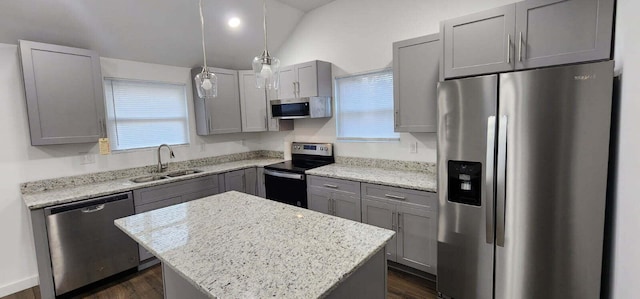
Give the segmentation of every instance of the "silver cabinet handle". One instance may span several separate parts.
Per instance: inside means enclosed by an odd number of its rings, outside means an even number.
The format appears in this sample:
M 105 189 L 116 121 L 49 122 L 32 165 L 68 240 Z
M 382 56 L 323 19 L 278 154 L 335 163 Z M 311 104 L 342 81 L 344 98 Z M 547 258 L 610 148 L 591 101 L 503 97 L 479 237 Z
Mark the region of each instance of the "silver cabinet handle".
M 489 245 L 493 243 L 494 235 L 494 225 L 493 227 L 494 220 L 493 211 L 495 206 L 494 189 L 495 146 L 496 116 L 489 116 L 487 122 L 487 137 L 485 177 L 486 201 L 485 199 L 486 219 L 486 241 Z
M 398 200 L 406 200 L 406 197 L 400 196 L 389 194 L 385 194 L 385 198 L 386 197 Z
M 94 207 L 84 208 L 80 211 L 82 211 L 82 213 L 90 213 L 97 212 L 104 209 L 105 205 L 103 204 L 101 204 Z
M 497 185 L 496 200 L 496 245 L 504 247 L 505 241 L 505 224 L 506 188 L 506 171 L 507 147 L 508 119 L 506 115 L 500 117 L 498 137 Z
M 519 62 L 522 62 L 522 56 L 523 38 L 523 33 L 521 32 L 519 32 L 519 43 L 518 54 L 518 58 Z
M 300 97 L 300 83 L 298 80 L 296 83 L 296 89 L 297 97 Z
M 332 214 L 331 203 L 331 198 L 328 198 L 327 203 L 328 214 Z
M 324 184 L 324 186 L 330 188 L 336 189 L 339 187 L 336 185 L 328 184 Z
M 398 224 L 397 225 L 399 231 L 403 231 L 402 222 L 403 214 L 401 213 L 397 213 Z
M 392 212 L 392 230 L 396 231 L 396 212 Z
M 507 51 L 507 63 L 510 64 L 511 62 L 511 38 L 510 34 L 508 34 Z
M 208 118 L 207 119 L 207 124 L 209 131 L 209 132 L 213 131 L 212 126 L 212 122 L 210 117 Z
M 336 216 L 335 215 L 336 211 L 335 210 L 335 199 L 331 198 L 331 211 L 332 215 Z
M 293 89 L 294 97 L 297 97 L 297 95 L 296 82 L 292 82 L 293 86 Z
M 395 115 L 394 120 L 395 127 L 398 127 L 398 123 L 399 113 L 398 111 L 395 111 Z
M 98 121 L 99 128 L 98 129 L 99 137 L 106 137 L 106 126 L 104 125 L 104 121 L 101 117 Z

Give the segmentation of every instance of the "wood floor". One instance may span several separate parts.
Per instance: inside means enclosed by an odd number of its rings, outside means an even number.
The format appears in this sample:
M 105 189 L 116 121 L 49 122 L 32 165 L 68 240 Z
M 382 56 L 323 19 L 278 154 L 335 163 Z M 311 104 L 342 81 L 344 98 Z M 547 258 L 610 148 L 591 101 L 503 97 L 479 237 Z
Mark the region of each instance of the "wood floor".
M 75 296 L 72 298 L 111 299 L 143 299 L 163 298 L 162 273 L 160 265 L 158 265 L 145 270 L 119 279 L 92 291 Z M 388 299 L 436 299 L 437 295 L 433 283 L 425 279 L 390 268 L 388 272 Z M 0 299 L 40 299 L 38 286 L 30 289 Z

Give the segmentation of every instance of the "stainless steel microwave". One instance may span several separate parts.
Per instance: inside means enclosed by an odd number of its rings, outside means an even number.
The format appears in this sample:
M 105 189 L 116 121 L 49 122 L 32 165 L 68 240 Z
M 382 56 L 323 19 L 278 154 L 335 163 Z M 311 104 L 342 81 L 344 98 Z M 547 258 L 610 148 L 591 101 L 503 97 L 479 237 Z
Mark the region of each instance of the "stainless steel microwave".
M 332 117 L 331 97 L 304 97 L 302 98 L 272 100 L 270 102 L 271 110 L 273 118 L 282 119 L 320 118 Z

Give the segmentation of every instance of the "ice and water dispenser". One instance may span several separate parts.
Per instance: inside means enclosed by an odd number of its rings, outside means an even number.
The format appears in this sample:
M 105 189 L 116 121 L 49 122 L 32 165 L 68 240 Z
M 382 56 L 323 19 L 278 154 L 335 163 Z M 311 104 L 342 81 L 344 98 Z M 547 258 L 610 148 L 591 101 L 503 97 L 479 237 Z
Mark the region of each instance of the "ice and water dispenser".
M 448 201 L 478 206 L 481 206 L 481 195 L 482 173 L 482 164 L 478 162 L 458 161 L 449 160 L 448 163 Z

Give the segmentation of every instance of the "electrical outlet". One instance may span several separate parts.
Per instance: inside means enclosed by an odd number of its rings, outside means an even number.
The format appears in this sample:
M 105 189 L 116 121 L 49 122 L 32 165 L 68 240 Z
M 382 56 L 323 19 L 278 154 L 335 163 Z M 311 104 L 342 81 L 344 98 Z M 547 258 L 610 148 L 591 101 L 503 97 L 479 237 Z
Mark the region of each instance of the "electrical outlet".
M 81 153 L 80 162 L 81 165 L 94 164 L 95 162 L 95 155 L 92 154 L 87 152 L 83 152 L 85 153 Z
M 419 142 L 415 141 L 410 144 L 410 153 L 413 153 L 414 154 L 418 152 L 418 143 Z

